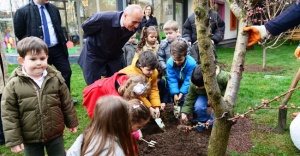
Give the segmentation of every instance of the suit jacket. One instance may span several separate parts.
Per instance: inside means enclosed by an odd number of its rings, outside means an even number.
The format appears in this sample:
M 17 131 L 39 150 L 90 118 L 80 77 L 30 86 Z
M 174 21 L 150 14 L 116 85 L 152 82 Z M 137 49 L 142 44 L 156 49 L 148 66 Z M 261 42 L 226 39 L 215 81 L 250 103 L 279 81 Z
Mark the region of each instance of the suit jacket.
M 44 37 L 41 19 L 38 6 L 33 3 L 35 2 L 31 1 L 28 4 L 22 7 L 16 11 L 13 21 L 15 34 L 18 39 L 20 40 L 26 37 L 33 36 L 43 39 Z M 54 28 L 58 42 L 61 46 L 63 46 L 65 54 L 68 55 L 66 44 L 66 39 L 63 34 L 63 31 L 61 25 L 61 19 L 59 11 L 57 7 L 50 3 L 47 3 L 45 6 L 49 14 L 54 27 Z
M 137 30 L 130 31 L 125 28 L 121 29 L 120 20 L 123 13 L 122 11 L 118 12 L 114 11 L 109 11 L 107 12 L 101 12 L 93 15 L 82 24 L 82 28 L 86 37 L 86 41 L 79 58 L 78 61 L 79 64 L 83 70 L 90 70 L 92 62 L 97 62 L 101 63 L 110 61 L 111 60 L 115 60 L 124 61 L 122 56 L 123 52 L 122 48 L 129 39 L 135 32 Z M 90 58 L 87 56 L 94 56 Z M 84 77 L 88 77 L 86 74 Z

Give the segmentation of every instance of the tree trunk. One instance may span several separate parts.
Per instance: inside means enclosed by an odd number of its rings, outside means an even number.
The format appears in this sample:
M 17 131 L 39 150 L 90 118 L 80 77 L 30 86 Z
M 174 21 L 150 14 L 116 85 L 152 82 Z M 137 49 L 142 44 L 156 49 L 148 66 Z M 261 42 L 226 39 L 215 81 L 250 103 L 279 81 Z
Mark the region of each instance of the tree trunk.
M 201 60 L 201 68 L 202 70 L 205 88 L 208 96 L 208 102 L 213 109 L 215 114 L 215 118 L 221 118 L 225 112 L 226 116 L 220 119 L 215 120 L 210 139 L 208 149 L 208 155 L 211 156 L 221 155 L 225 155 L 228 143 L 229 136 L 232 125 L 232 122 L 226 119 L 234 116 L 233 108 L 236 101 L 242 75 L 244 68 L 244 63 L 246 52 L 246 47 L 248 40 L 247 34 L 243 32 L 243 29 L 246 25 L 246 11 L 242 10 L 235 1 L 228 2 L 231 9 L 236 16 L 239 20 L 239 27 L 237 41 L 232 65 L 230 74 L 230 78 L 226 89 L 224 98 L 222 98 L 220 90 L 218 86 L 215 70 L 216 70 L 216 66 L 214 62 L 214 56 L 211 47 L 211 36 L 212 36 L 209 23 L 209 0 L 194 0 L 193 9 L 195 13 L 195 22 L 196 26 L 200 60 Z

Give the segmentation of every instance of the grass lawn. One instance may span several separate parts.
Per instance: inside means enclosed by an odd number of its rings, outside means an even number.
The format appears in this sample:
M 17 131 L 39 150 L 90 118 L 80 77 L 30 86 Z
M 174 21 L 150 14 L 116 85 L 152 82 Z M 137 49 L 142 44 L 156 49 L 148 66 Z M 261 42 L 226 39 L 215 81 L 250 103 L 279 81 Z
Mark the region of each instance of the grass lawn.
M 246 112 L 249 106 L 253 107 L 257 104 L 261 105 L 261 100 L 264 99 L 270 100 L 279 95 L 287 91 L 300 66 L 300 61 L 297 61 L 294 56 L 294 51 L 297 45 L 296 44 L 292 45 L 286 44 L 275 50 L 268 50 L 266 67 L 276 67 L 282 69 L 274 72 L 244 72 L 240 87 L 238 98 L 235 108 L 235 113 L 241 113 Z M 241 155 L 245 156 L 250 155 L 268 155 L 272 153 L 275 155 L 285 155 L 292 156 L 300 155 L 300 151 L 295 148 L 290 138 L 288 127 L 284 134 L 259 132 L 254 129 L 251 133 L 251 137 L 253 144 L 253 148 L 245 154 L 237 153 L 233 151 L 229 151 L 230 154 L 235 155 Z M 78 117 L 80 124 L 78 128 L 79 132 L 75 134 L 70 133 L 66 128 L 64 137 L 65 141 L 65 147 L 69 148 L 88 123 L 89 119 L 83 106 L 81 105 L 82 101 L 82 91 L 86 85 L 83 78 L 81 69 L 76 63 L 71 66 L 73 73 L 71 83 L 71 87 L 72 97 L 80 102 L 75 106 L 76 108 Z M 277 117 L 278 109 L 261 109 L 248 116 L 253 119 L 254 123 L 253 127 L 260 124 L 272 127 L 272 128 L 277 129 Z M 256 46 L 254 50 L 248 51 L 246 56 L 245 65 L 262 65 L 262 50 L 260 47 Z M 226 68 L 229 72 L 234 52 L 234 48 L 218 48 L 218 61 L 228 66 Z M 296 90 L 290 100 L 289 104 L 294 103 L 297 107 L 300 106 L 299 98 L 300 94 L 300 90 Z M 15 155 L 23 155 L 23 153 L 13 155 L 8 147 L 0 146 L 0 156 Z M 289 126 L 291 120 L 291 113 L 299 111 L 299 109 L 288 110 L 288 121 L 287 126 Z M 266 78 L 265 75 L 283 76 L 279 78 Z M 280 103 L 280 101 L 271 103 L 271 107 L 277 107 Z M 10 65 L 9 68 L 11 72 L 17 65 Z

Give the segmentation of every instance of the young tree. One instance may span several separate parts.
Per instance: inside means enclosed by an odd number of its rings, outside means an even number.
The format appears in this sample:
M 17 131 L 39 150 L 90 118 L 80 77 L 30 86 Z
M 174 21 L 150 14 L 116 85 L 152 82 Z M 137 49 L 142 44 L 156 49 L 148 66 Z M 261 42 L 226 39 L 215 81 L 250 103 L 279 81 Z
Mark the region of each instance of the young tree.
M 208 95 L 208 100 L 210 105 L 213 109 L 215 114 L 215 120 L 210 139 L 208 149 L 208 154 L 213 156 L 218 155 L 225 155 L 228 143 L 229 136 L 231 128 L 234 123 L 234 120 L 229 121 L 226 119 L 234 117 L 234 106 L 236 101 L 242 75 L 244 68 L 244 64 L 246 52 L 246 47 L 248 40 L 248 34 L 243 32 L 243 28 L 247 25 L 246 22 L 247 16 L 246 14 L 247 10 L 247 6 L 242 3 L 238 4 L 237 1 L 228 1 L 230 8 L 239 20 L 239 24 L 237 41 L 232 65 L 230 74 L 230 78 L 227 87 L 224 97 L 221 96 L 221 93 L 218 87 L 215 71 L 216 66 L 213 60 L 214 56 L 211 47 L 211 43 L 210 39 L 211 33 L 209 25 L 208 13 L 209 7 L 209 0 L 195 0 L 194 2 L 193 9 L 195 13 L 195 22 L 196 24 L 198 44 L 200 53 L 199 52 L 201 63 L 202 61 L 201 67 L 202 69 L 205 87 Z M 236 116 L 237 119 L 240 116 Z

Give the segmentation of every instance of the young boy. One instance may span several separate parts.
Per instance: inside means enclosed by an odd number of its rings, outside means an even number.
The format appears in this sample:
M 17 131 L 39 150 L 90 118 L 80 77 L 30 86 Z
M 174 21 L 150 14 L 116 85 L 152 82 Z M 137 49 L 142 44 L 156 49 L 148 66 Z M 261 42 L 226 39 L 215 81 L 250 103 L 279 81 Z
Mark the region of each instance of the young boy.
M 132 60 L 135 55 L 136 48 L 137 48 L 136 38 L 136 34 L 136 33 L 132 35 L 134 36 L 131 36 L 127 43 L 123 46 L 123 48 L 124 54 L 123 52 L 124 60 L 124 67 L 126 67 L 131 64 Z
M 126 67 L 119 71 L 120 73 L 124 73 L 129 75 L 136 74 L 142 74 L 146 76 L 151 85 L 151 89 L 149 93 L 148 92 L 148 97 L 142 97 L 140 100 L 148 107 L 153 118 L 155 118 L 155 113 L 157 118 L 161 115 L 159 109 L 161 105 L 161 104 L 158 87 L 157 84 L 158 70 L 157 72 L 156 68 L 158 64 L 157 58 L 153 52 L 151 51 L 144 51 L 134 57 L 131 65 Z
M 173 97 L 173 102 L 177 105 L 178 103 L 181 107 L 184 101 L 184 97 L 188 92 L 189 87 L 190 83 L 189 81 L 193 70 L 196 66 L 196 62 L 195 61 L 191 56 L 187 55 L 188 43 L 187 43 L 183 41 L 176 41 L 171 44 L 170 48 L 171 52 L 171 57 L 167 62 L 167 80 L 169 85 L 170 91 L 171 96 Z M 177 116 L 176 113 L 175 116 Z
M 166 69 L 166 63 L 170 57 L 171 56 L 170 51 L 170 44 L 174 42 L 175 41 L 183 41 L 187 43 L 188 47 L 187 53 L 189 54 L 190 52 L 190 46 L 187 41 L 183 38 L 179 37 L 179 33 L 178 24 L 176 21 L 170 20 L 166 22 L 163 27 L 163 30 L 166 36 L 166 39 L 161 42 L 159 47 L 157 55 L 158 55 L 158 59 L 161 65 L 164 70 Z
M 208 114 L 207 112 L 207 108 L 208 102 L 206 90 L 205 91 L 203 76 L 201 71 L 201 67 L 199 64 L 194 70 L 192 74 L 191 79 L 190 87 L 183 106 L 181 112 L 181 120 L 185 122 L 189 121 L 188 120 L 187 116 L 193 109 L 194 119 L 198 122 L 205 123 L 210 120 L 211 122 L 213 119 L 213 115 Z M 223 70 L 222 70 L 217 66 L 216 70 L 217 80 L 219 87 L 221 91 L 222 95 L 224 95 L 229 77 L 229 73 Z M 202 130 L 206 127 L 203 126 L 201 127 L 197 127 L 198 130 Z M 210 122 L 209 124 L 211 125 L 214 123 Z
M 65 125 L 69 128 L 71 132 L 76 133 L 77 131 L 78 122 L 72 99 L 63 78 L 60 73 L 47 64 L 48 54 L 48 48 L 44 41 L 36 37 L 27 37 L 18 42 L 17 49 L 19 56 L 18 61 L 21 65 L 13 71 L 9 80 L 4 89 L 1 104 L 1 110 L 3 123 L 3 127 L 7 146 L 11 147 L 12 152 L 17 153 L 24 150 L 25 156 L 38 155 L 44 155 L 44 147 L 46 147 L 47 155 L 52 156 L 65 155 L 63 135 Z

